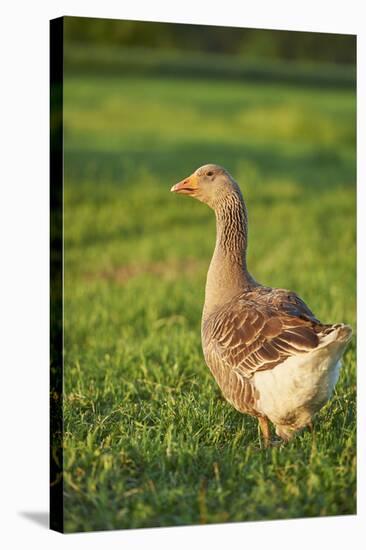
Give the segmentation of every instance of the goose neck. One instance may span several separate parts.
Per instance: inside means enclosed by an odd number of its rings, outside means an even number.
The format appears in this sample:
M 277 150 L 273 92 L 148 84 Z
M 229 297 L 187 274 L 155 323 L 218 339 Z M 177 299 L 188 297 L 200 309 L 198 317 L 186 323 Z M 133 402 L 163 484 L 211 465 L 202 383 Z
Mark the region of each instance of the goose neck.
M 216 219 L 216 243 L 215 248 L 207 276 L 205 297 L 204 318 L 236 295 L 255 282 L 247 270 L 246 258 L 247 244 L 247 213 L 244 201 L 239 191 L 223 199 L 215 209 Z

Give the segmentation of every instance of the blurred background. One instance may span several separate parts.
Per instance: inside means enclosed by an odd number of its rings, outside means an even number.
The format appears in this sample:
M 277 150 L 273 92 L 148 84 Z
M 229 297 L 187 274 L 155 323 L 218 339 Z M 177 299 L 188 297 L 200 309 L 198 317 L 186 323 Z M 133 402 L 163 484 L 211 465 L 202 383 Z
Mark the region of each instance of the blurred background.
M 355 104 L 356 36 L 65 17 L 64 22 L 64 200 L 65 259 L 65 499 L 67 531 L 355 513 L 355 345 L 348 354 L 335 397 L 320 415 L 318 441 L 306 434 L 276 456 L 276 449 L 258 455 L 256 424 L 221 401 L 200 350 L 200 322 L 206 274 L 215 241 L 214 215 L 207 207 L 191 199 L 169 193 L 171 186 L 208 162 L 224 165 L 239 183 L 249 208 L 249 269 L 260 283 L 297 290 L 323 322 L 349 322 L 355 329 L 355 232 L 356 162 Z

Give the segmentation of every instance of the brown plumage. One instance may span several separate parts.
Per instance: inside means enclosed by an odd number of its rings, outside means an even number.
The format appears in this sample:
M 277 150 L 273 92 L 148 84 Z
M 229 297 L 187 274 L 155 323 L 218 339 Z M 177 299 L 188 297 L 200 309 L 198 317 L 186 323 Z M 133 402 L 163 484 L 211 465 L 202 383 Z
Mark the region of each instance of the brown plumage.
M 312 417 L 328 400 L 338 377 L 341 357 L 352 333 L 350 326 L 341 324 L 329 325 L 321 323 L 302 300 L 293 292 L 265 287 L 256 282 L 248 271 L 246 261 L 247 239 L 247 210 L 239 187 L 227 171 L 216 165 L 205 165 L 189 177 L 173 187 L 172 191 L 193 196 L 209 205 L 215 211 L 217 229 L 216 244 L 207 277 L 204 309 L 202 319 L 202 346 L 206 362 L 227 400 L 239 411 L 258 417 L 265 443 L 269 442 L 269 419 L 275 424 L 277 434 L 284 440 L 290 439 L 295 432 L 310 424 Z

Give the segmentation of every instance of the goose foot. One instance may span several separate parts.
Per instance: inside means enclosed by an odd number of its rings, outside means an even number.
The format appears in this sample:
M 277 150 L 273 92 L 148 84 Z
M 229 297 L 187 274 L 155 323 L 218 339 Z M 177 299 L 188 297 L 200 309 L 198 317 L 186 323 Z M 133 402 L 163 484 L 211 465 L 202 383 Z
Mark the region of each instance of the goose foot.
M 260 446 L 260 449 L 264 448 L 277 447 L 287 442 L 282 438 L 271 438 L 269 419 L 266 417 L 258 417 L 258 421 L 260 430 L 262 437 L 263 445 Z

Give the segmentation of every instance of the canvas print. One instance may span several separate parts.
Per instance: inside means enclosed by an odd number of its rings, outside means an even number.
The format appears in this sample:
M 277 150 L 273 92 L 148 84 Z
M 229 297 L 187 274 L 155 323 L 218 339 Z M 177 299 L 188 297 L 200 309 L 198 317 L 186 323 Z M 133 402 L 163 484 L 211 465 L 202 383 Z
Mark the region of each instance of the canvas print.
M 356 140 L 356 36 L 349 35 L 69 17 L 50 21 L 51 96 L 51 227 L 51 267 L 50 476 L 51 528 L 63 532 L 74 532 L 347 515 L 356 513 Z

